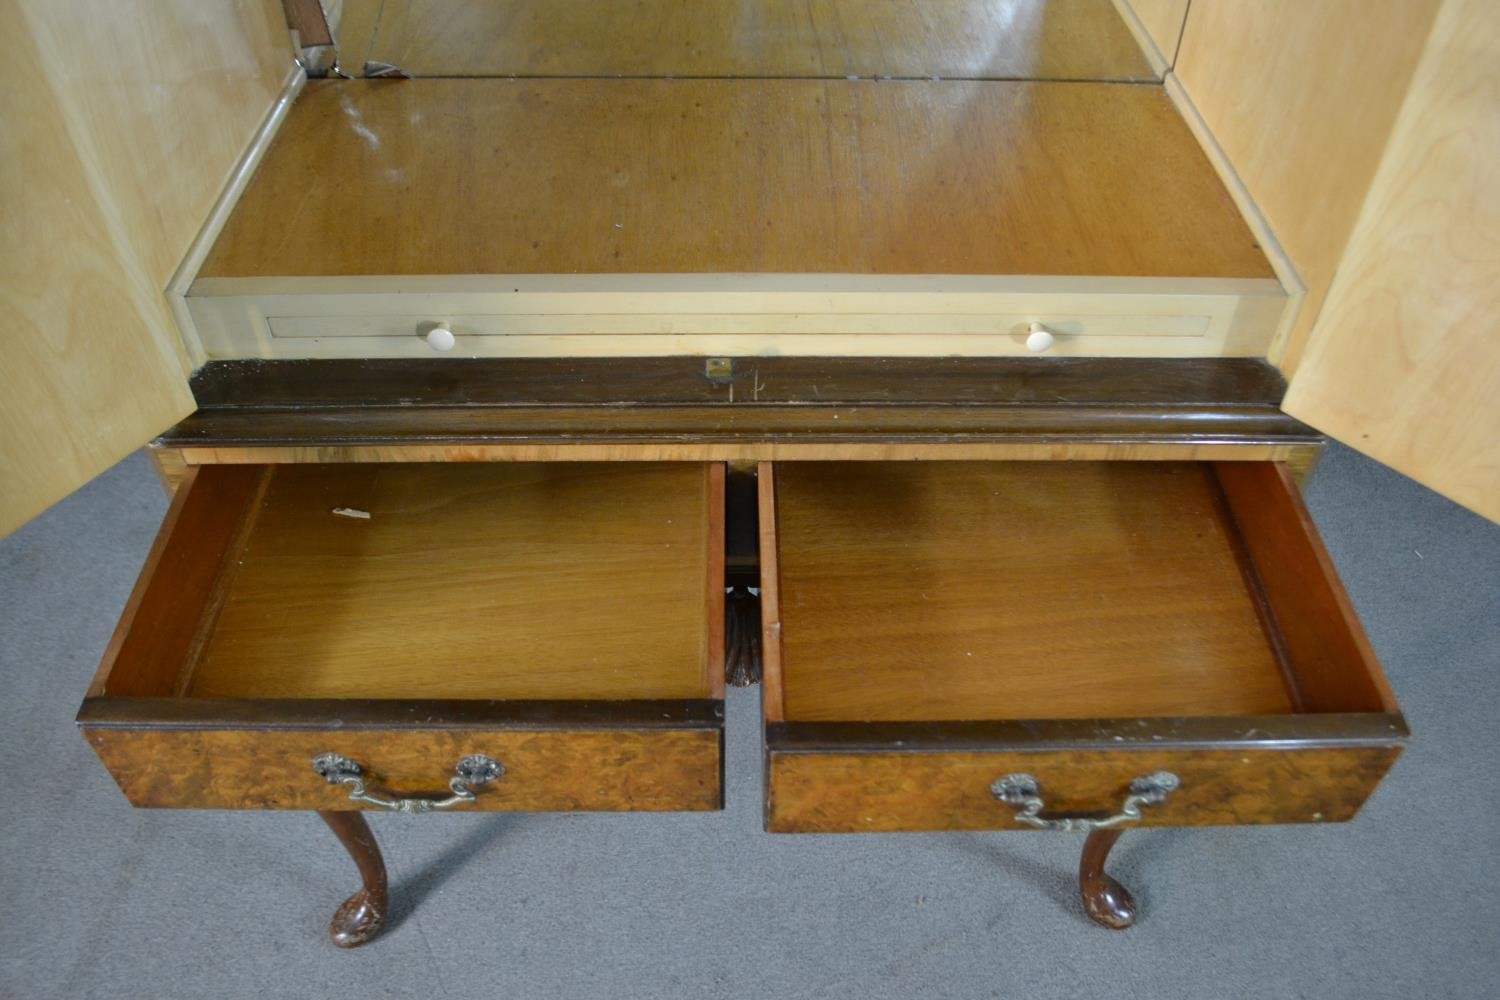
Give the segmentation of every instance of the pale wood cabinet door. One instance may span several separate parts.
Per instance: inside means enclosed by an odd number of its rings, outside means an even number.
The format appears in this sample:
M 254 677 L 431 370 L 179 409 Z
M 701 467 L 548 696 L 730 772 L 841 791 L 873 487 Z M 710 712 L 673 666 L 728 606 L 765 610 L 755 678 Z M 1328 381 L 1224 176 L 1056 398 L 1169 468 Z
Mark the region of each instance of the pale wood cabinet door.
M 1356 228 L 1283 406 L 1286 411 L 1492 520 L 1500 521 L 1500 240 L 1500 8 L 1490 0 L 1447 0 L 1441 9 Z
M 46 72 L 45 48 L 16 4 L 0 3 L 0 117 L 7 131 L 0 149 L 0 216 L 7 232 L 0 244 L 0 303 L 5 317 L 0 329 L 0 533 L 5 535 L 193 409 L 184 362 L 176 356 L 166 302 L 132 263 L 116 208 L 96 187 L 86 155 L 69 129 L 65 99 Z
M 81 0 L 0 0 L 0 309 L 0 536 L 5 535 L 193 410 L 187 379 L 190 361 L 179 338 L 164 289 L 293 68 L 284 23 L 277 0 L 208 4 L 195 0 L 125 0 L 101 6 Z

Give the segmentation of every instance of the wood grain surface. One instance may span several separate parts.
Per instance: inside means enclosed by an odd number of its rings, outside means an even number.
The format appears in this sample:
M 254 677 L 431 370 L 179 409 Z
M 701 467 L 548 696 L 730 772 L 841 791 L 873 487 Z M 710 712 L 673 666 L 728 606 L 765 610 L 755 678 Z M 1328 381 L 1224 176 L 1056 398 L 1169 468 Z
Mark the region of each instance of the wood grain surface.
M 722 679 L 722 649 L 710 650 L 710 630 L 721 627 L 723 587 L 707 585 L 713 559 L 723 557 L 708 520 L 723 482 L 704 465 L 472 464 L 297 466 L 273 467 L 267 492 L 188 690 L 194 697 L 586 699 L 706 697 Z M 369 513 L 369 518 L 336 516 L 336 507 Z
M 762 461 L 757 467 L 759 564 L 762 641 L 762 693 L 764 714 L 767 721 L 780 722 L 786 718 L 782 658 L 782 628 L 780 618 L 781 599 L 780 540 L 777 520 L 776 463 Z
M 155 446 L 146 448 L 146 454 L 168 497 L 173 496 L 187 474 L 189 465 L 181 449 Z
M 763 574 L 768 829 L 779 832 L 905 831 L 1020 828 L 988 789 L 1004 773 L 1027 772 L 1041 780 L 1048 815 L 1100 817 L 1118 811 L 1133 778 L 1168 769 L 1183 781 L 1165 804 L 1144 810 L 1144 826 L 1338 821 L 1351 818 L 1401 751 L 1407 731 L 1286 470 L 1264 462 L 1222 464 L 780 463 L 760 467 L 762 547 L 776 556 Z
M 193 0 L 119 0 L 104 7 L 86 0 L 20 0 L 41 59 L 43 76 L 55 95 L 79 157 L 131 279 L 144 279 L 143 295 L 158 300 L 294 67 L 282 6 L 275 0 L 206 4 Z M 162 326 L 173 341 L 177 339 L 166 314 L 151 311 L 141 317 Z
M 700 652 L 707 695 L 710 699 L 722 700 L 725 692 L 727 651 L 726 634 L 727 626 L 726 561 L 727 557 L 726 466 L 723 462 L 712 462 L 703 467 L 706 479 L 702 518 L 706 539 L 703 545 L 702 579 L 703 585 L 703 613 L 707 619 L 700 635 Z
M 191 384 L 201 414 L 234 409 L 257 410 L 265 420 L 286 409 L 372 408 L 428 409 L 446 407 L 522 407 L 528 405 L 664 405 L 705 404 L 745 407 L 795 403 L 807 409 L 835 405 L 901 404 L 986 405 L 1029 410 L 1063 404 L 1082 410 L 1213 407 L 1239 413 L 1251 410 L 1275 413 L 1287 386 L 1278 369 L 1263 360 L 1246 358 L 1209 359 L 730 357 L 728 374 L 709 379 L 704 358 L 639 357 L 635 358 L 362 359 L 269 361 L 262 359 L 210 362 L 195 372 Z
M 779 624 L 781 677 L 787 720 L 937 720 L 1272 714 L 1292 709 L 1278 662 L 1260 622 L 1208 467 L 1173 463 L 932 463 L 780 463 L 776 467 L 775 516 L 780 589 L 778 615 L 764 609 L 765 622 Z
M 827 439 L 819 441 L 749 440 L 738 442 L 693 441 L 676 443 L 667 441 L 512 443 L 187 447 L 180 452 L 192 464 L 486 462 L 630 462 L 891 461 L 951 460 L 978 461 L 1194 461 L 1231 460 L 1285 462 L 1295 469 L 1307 469 L 1321 446 L 1244 443 L 1179 443 L 1021 442 L 958 440 L 896 440 L 877 443 Z
M 1493 235 L 1500 230 L 1500 67 L 1500 8 L 1486 0 L 1447 0 L 1439 13 L 1428 44 L 1311 341 L 1286 400 L 1287 409 L 1356 448 L 1493 521 L 1500 521 L 1500 407 L 1494 397 L 1500 374 L 1500 253 Z
M 189 0 L 128 0 L 102 5 L 72 0 L 23 0 L 0 5 L 0 118 L 6 125 L 0 156 L 0 213 L 6 233 L 0 244 L 0 305 L 7 320 L 0 336 L 0 537 L 129 454 L 192 409 L 187 358 L 163 290 L 293 65 L 279 6 L 274 0 L 205 4 Z
M 1284 382 L 1268 363 L 1251 359 L 733 358 L 731 376 L 721 384 L 705 378 L 703 358 L 595 359 L 360 360 L 209 363 L 192 383 L 201 408 L 162 438 L 192 462 L 492 461 L 860 459 L 1206 459 L 1289 460 L 1318 448 L 1320 435 L 1279 411 Z
M 199 276 L 766 273 L 1130 276 L 1271 278 L 1271 270 L 1204 155 L 1165 94 L 1155 87 L 1102 84 L 934 81 L 435 79 L 313 82 L 305 89 L 203 267 Z
M 1295 371 L 1364 202 L 1441 0 L 1258 0 L 1190 3 L 1174 72 L 1307 286 L 1307 299 L 1286 342 L 1272 358 Z M 1474 52 L 1444 61 L 1478 68 L 1488 60 Z M 1469 40 L 1487 37 L 1484 32 L 1468 32 Z
M 1118 811 L 1132 779 L 1165 769 L 1177 774 L 1182 784 L 1163 804 L 1143 808 L 1143 826 L 1186 826 L 1267 823 L 1337 822 L 1351 819 L 1401 751 L 1393 746 L 1292 749 L 1101 750 L 1079 751 L 912 753 L 769 753 L 767 827 L 771 832 L 883 832 L 940 830 L 1031 829 L 1013 821 L 1014 809 L 997 801 L 988 789 L 997 778 L 1010 773 L 1030 773 L 1039 780 L 1048 813 L 1108 815 Z
M 778 404 L 649 406 L 515 406 L 502 408 L 381 406 L 274 412 L 224 411 L 200 413 L 158 440 L 180 448 L 207 447 L 441 446 L 526 445 L 532 446 L 734 444 L 758 447 L 840 443 L 870 445 L 1022 445 L 1047 458 L 1047 448 L 1079 444 L 1117 446 L 1123 451 L 1163 446 L 1259 445 L 1272 447 L 1317 444 L 1323 440 L 1315 431 L 1271 408 L 1161 407 L 1090 408 L 1063 402 L 1021 408 L 1001 402 L 968 406 L 928 405 L 859 406 Z
M 482 752 L 502 762 L 507 772 L 498 780 L 477 790 L 477 801 L 464 811 L 701 810 L 721 808 L 719 727 L 665 732 L 514 731 L 342 731 L 96 729 L 85 725 L 84 734 L 132 804 L 139 807 L 294 809 L 352 809 L 347 788 L 328 784 L 310 767 L 313 756 L 335 751 L 360 762 L 372 787 L 403 795 L 445 795 L 456 762 L 465 755 Z
M 1396 701 L 1312 519 L 1287 471 L 1274 463 L 1226 462 L 1213 467 L 1269 611 L 1268 631 L 1273 631 L 1284 652 L 1301 709 L 1313 712 L 1395 712 Z
M 607 4 L 591 0 L 386 0 L 374 31 L 369 56 L 414 76 L 673 76 L 829 77 L 864 76 L 1114 80 L 1153 80 L 1151 69 L 1109 0 L 931 0 L 918 4 L 834 0 L 680 3 L 670 0 Z
M 180 691 L 190 665 L 197 661 L 250 526 L 268 478 L 264 465 L 191 469 L 182 488 L 176 492 L 89 690 L 92 695 L 107 692 L 119 696 L 176 694 Z

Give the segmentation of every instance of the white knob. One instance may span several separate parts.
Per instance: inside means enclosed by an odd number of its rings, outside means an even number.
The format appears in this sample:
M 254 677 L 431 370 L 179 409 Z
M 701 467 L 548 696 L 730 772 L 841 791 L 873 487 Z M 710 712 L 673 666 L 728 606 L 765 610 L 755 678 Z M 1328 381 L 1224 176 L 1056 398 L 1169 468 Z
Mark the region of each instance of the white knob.
M 1034 353 L 1040 353 L 1046 351 L 1055 343 L 1055 336 L 1040 323 L 1032 322 L 1029 328 L 1030 332 L 1025 341 L 1027 348 Z
M 444 324 L 440 324 L 428 332 L 425 336 L 426 343 L 436 351 L 445 352 L 451 350 L 455 345 L 456 341 L 453 332 Z

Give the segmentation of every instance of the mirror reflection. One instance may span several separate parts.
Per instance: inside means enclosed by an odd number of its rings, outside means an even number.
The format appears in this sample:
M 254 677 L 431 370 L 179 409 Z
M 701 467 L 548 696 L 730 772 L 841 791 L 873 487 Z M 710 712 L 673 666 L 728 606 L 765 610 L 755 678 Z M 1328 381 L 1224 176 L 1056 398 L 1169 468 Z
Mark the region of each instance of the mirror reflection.
M 344 0 L 338 13 L 341 69 L 356 76 L 396 71 L 408 76 L 902 78 L 1146 81 L 1159 79 L 1131 27 L 1128 0 Z

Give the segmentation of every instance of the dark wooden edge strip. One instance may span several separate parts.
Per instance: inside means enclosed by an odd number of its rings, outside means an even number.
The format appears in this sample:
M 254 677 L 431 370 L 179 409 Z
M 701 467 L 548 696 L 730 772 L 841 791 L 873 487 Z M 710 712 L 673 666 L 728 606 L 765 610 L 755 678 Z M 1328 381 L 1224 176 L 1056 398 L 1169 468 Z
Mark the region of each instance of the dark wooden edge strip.
M 729 378 L 708 379 L 702 357 L 635 357 L 631 358 L 242 360 L 209 362 L 195 373 L 190 385 L 201 408 L 482 407 L 527 405 L 674 404 L 760 405 L 773 404 L 974 404 L 1049 405 L 1278 406 L 1287 386 L 1277 368 L 1259 358 L 965 358 L 735 357 Z
M 1321 435 L 1278 409 L 1285 386 L 1278 371 L 1260 359 L 798 358 L 735 358 L 730 380 L 709 381 L 701 358 L 230 361 L 208 363 L 192 379 L 200 409 L 158 440 L 164 446 L 354 445 L 493 443 L 846 443 L 900 441 L 913 443 L 1052 442 L 1262 445 L 1317 444 Z
M 813 722 L 767 723 L 766 730 L 767 753 L 1004 752 L 1052 750 L 1193 749 L 1229 748 L 1262 749 L 1403 744 L 1410 733 L 1400 713 L 1341 713 L 1227 717 L 919 722 Z
M 1214 407 L 1211 403 L 1191 412 L 1179 407 L 1016 406 L 992 402 L 950 406 L 865 403 L 826 405 L 749 404 L 668 406 L 629 404 L 567 407 L 313 408 L 298 410 L 200 410 L 163 434 L 155 443 L 164 447 L 330 446 L 410 444 L 603 443 L 848 443 L 897 441 L 919 443 L 1047 443 L 1064 441 L 1112 444 L 1296 445 L 1321 443 L 1321 434 L 1271 407 Z
M 572 730 L 649 730 L 658 731 L 722 729 L 724 713 L 721 700 L 576 701 L 398 700 L 128 698 L 103 696 L 85 698 L 76 722 L 86 728 L 145 730 L 243 729 L 250 730 L 483 730 L 506 729 L 545 731 Z

